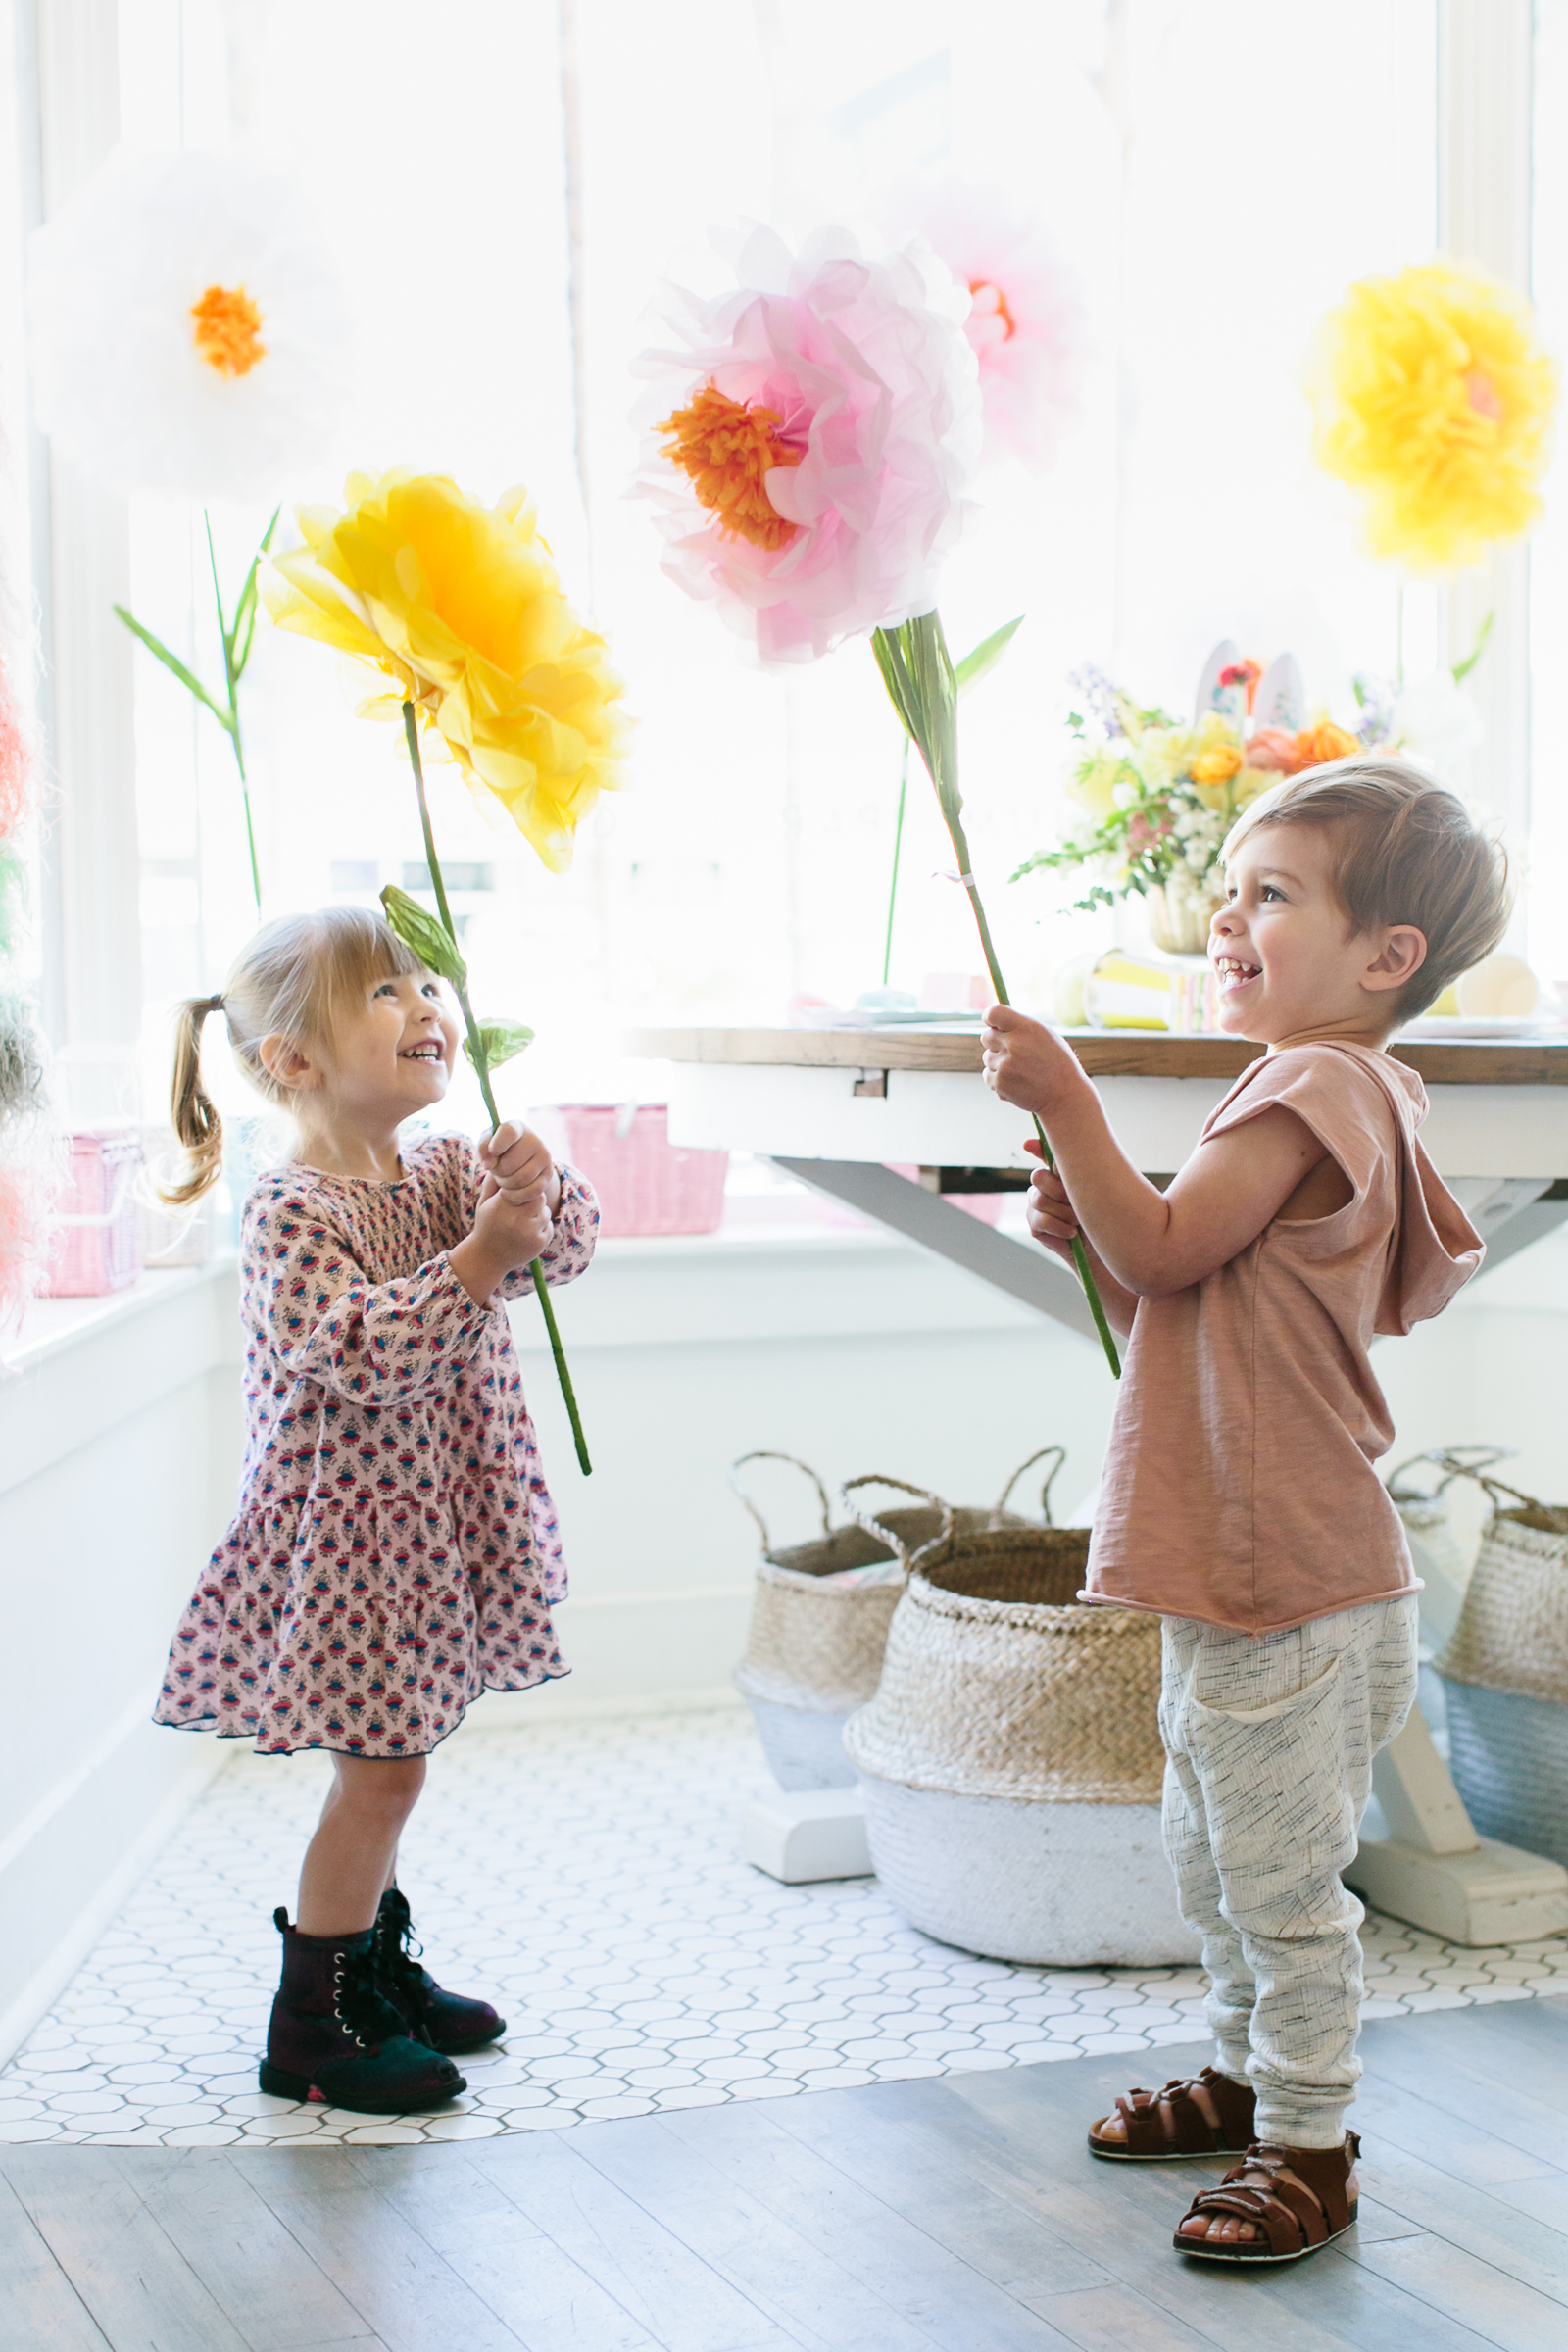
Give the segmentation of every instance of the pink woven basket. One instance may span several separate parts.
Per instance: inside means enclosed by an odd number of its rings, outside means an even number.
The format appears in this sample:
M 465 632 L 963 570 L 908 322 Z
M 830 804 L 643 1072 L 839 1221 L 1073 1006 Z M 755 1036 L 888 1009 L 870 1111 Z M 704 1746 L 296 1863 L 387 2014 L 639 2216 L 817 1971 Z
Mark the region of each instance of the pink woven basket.
M 143 1159 L 140 1132 L 128 1126 L 80 1129 L 71 1136 L 72 1172 L 59 1198 L 48 1264 L 40 1295 L 48 1297 L 91 1297 L 109 1294 L 135 1282 L 139 1269 L 137 1174 Z
M 565 1132 L 566 1157 L 588 1177 L 599 1196 L 605 1235 L 618 1237 L 708 1233 L 716 1229 L 722 1219 L 728 1152 L 672 1147 L 667 1138 L 667 1105 L 561 1105 L 554 1114 Z

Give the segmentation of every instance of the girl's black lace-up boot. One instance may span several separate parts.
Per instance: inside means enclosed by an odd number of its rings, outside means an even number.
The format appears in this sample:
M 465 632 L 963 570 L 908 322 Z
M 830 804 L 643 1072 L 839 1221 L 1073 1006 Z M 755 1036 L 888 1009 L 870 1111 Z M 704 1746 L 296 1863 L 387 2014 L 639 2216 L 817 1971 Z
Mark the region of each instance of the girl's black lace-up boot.
M 260 2088 L 270 2095 L 298 2100 L 316 2097 L 337 2107 L 369 2114 L 396 2114 L 438 2108 L 466 2089 L 466 2081 L 449 2059 L 410 2033 L 405 2018 L 379 1985 L 373 1929 L 350 1936 L 311 1936 L 298 1933 L 281 1907 L 273 1915 L 283 1940 L 282 1979 L 272 2006 L 266 2056 L 259 2069 Z
M 484 2000 L 454 1994 L 439 1986 L 419 1960 L 420 1947 L 414 1936 L 409 1903 L 395 1885 L 383 1894 L 373 1932 L 378 1987 L 400 2012 L 410 2034 L 426 2040 L 433 2049 L 451 2056 L 477 2050 L 497 2039 L 506 2031 L 505 2020 Z

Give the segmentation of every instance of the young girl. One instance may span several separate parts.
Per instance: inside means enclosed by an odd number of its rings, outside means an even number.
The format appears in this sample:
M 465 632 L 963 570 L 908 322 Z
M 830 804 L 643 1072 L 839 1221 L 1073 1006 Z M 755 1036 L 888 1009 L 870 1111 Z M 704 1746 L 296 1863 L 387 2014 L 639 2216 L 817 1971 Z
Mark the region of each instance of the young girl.
M 297 1122 L 298 1155 L 258 1180 L 245 1206 L 241 1246 L 248 1431 L 238 1512 L 176 1629 L 156 1720 L 254 1740 L 259 1753 L 328 1749 L 335 1777 L 303 1862 L 295 1927 L 278 1908 L 283 1969 L 259 2080 L 265 2092 L 380 2114 L 429 2108 L 466 2087 L 451 2057 L 492 2042 L 506 2028 L 487 2002 L 445 1992 L 412 1955 L 410 1910 L 394 1880 L 398 1838 L 422 1788 L 426 1759 L 483 1689 L 518 1690 L 564 1673 L 549 1608 L 566 1592 L 556 1517 L 542 1474 L 503 1302 L 532 1289 L 526 1267 L 539 1257 L 553 1286 L 582 1273 L 592 1255 L 599 1214 L 592 1191 L 531 1133 L 506 1124 L 477 1149 L 449 1134 L 399 1149 L 401 1125 L 444 1100 L 459 1035 L 441 985 L 376 915 L 341 906 L 270 923 L 251 941 L 220 996 L 181 1007 L 173 1085 L 173 1124 L 194 1164 L 171 1200 L 195 1201 L 221 1172 L 221 1125 L 198 1072 L 203 1020 L 220 1010 L 245 1076 Z

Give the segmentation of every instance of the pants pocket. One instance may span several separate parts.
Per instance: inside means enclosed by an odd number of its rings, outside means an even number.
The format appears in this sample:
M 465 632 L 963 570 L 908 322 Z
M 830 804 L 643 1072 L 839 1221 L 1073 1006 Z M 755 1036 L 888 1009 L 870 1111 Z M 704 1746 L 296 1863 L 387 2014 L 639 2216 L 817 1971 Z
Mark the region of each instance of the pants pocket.
M 1184 1742 L 1202 1790 L 1210 1846 L 1233 1911 L 1232 1893 L 1246 1882 L 1258 1901 L 1348 1863 L 1355 1847 L 1355 1817 L 1348 1782 L 1339 1657 L 1323 1673 L 1296 1693 L 1253 1707 L 1227 1708 L 1188 1697 Z

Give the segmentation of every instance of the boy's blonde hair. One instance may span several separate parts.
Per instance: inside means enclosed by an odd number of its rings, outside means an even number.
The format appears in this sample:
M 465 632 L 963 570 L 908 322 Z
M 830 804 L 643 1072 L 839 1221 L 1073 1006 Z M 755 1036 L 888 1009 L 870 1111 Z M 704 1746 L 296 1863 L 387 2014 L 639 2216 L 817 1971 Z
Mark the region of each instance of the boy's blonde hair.
M 277 1034 L 305 1048 L 327 1041 L 343 1004 L 385 979 L 422 971 L 420 960 L 377 914 L 358 906 L 340 906 L 275 919 L 257 932 L 234 964 L 221 992 L 211 998 L 184 1000 L 177 1012 L 172 1105 L 173 1126 L 190 1163 L 186 1179 L 160 1194 L 172 1205 L 191 1205 L 219 1181 L 222 1164 L 221 1119 L 201 1081 L 201 1031 L 207 1014 L 220 1011 L 226 1016 L 229 1045 L 245 1077 L 267 1101 L 281 1104 L 287 1097 L 261 1057 L 262 1041 Z
M 1392 1003 L 1396 1024 L 1425 1011 L 1453 981 L 1493 952 L 1504 934 L 1511 906 L 1507 860 L 1500 845 L 1478 826 L 1456 794 L 1396 757 L 1353 756 L 1310 770 L 1264 793 L 1245 810 L 1222 846 L 1223 864 L 1254 831 L 1292 822 L 1333 829 L 1335 852 L 1333 886 L 1356 937 L 1382 925 L 1409 924 L 1427 939 L 1427 959 Z

